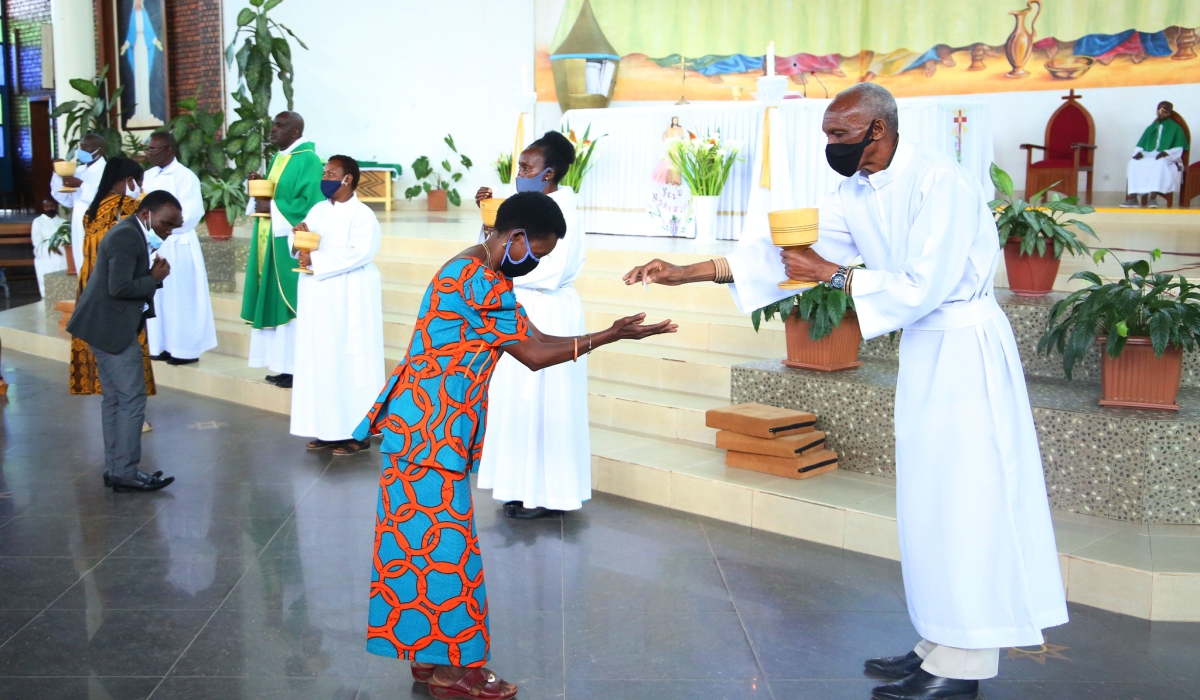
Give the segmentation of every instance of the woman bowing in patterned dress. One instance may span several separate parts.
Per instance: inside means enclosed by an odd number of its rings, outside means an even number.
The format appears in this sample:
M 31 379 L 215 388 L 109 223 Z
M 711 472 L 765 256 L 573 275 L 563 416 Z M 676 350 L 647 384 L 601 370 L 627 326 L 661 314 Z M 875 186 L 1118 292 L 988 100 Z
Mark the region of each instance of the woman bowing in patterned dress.
M 468 473 L 478 466 L 484 438 L 489 380 L 499 355 L 505 351 L 533 371 L 577 359 L 591 350 L 622 339 L 637 339 L 677 330 L 670 320 L 645 326 L 643 314 L 622 318 L 605 330 L 574 337 L 547 336 L 533 327 L 514 295 L 511 278 L 529 273 L 566 233 L 564 216 L 551 198 L 541 193 L 521 193 L 507 199 L 497 212 L 496 233 L 450 260 L 437 272 L 422 301 L 408 353 L 353 436 L 359 440 L 381 433 L 383 458 L 378 505 L 367 648 L 373 654 L 410 660 L 414 679 L 428 682 L 433 697 L 506 700 L 517 695 L 517 688 L 483 667 L 489 657 L 488 607 Z

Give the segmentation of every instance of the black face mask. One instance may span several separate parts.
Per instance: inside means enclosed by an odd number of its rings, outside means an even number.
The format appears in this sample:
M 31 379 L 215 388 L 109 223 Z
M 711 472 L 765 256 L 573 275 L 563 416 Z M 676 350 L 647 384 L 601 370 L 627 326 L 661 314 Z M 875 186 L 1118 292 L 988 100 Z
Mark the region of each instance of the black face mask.
M 529 274 L 538 266 L 541 260 L 534 255 L 530 247 L 527 233 L 522 230 L 514 230 L 505 245 L 505 251 L 499 268 L 500 272 L 510 279 Z M 526 235 L 527 252 L 521 260 L 515 262 L 510 256 L 510 250 L 514 237 L 518 232 Z
M 844 144 L 840 143 L 826 144 L 826 158 L 831 168 L 844 177 L 849 177 L 859 171 L 859 164 L 865 150 L 873 141 L 872 135 L 873 125 L 868 128 L 866 135 L 863 140 L 855 144 Z
M 44 216 L 49 218 L 53 218 L 58 214 L 57 210 L 47 210 L 42 212 Z

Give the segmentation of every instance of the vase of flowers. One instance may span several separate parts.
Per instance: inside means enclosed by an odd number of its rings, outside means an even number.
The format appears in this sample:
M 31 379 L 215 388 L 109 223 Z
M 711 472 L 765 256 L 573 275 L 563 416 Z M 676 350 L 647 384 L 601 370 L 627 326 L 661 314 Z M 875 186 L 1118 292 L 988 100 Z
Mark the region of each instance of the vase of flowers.
M 513 157 L 511 153 L 503 153 L 491 164 L 498 177 L 501 184 L 508 185 L 512 183 L 512 175 Z
M 1017 296 L 1044 297 L 1053 287 L 1064 251 L 1076 255 L 1086 254 L 1090 251 L 1069 226 L 1097 238 L 1090 226 L 1076 219 L 1061 220 L 1065 214 L 1085 215 L 1095 211 L 1092 207 L 1078 204 L 1078 197 L 1063 197 L 1055 192 L 1047 193 L 1056 183 L 1037 193 L 1028 201 L 1013 196 L 1013 184 L 1010 176 L 993 163 L 991 167 L 991 179 L 996 188 L 1004 196 L 989 203 L 997 224 L 1000 242 L 1003 246 L 1009 287 Z
M 1088 287 L 1074 292 L 1054 305 L 1048 321 L 1048 330 L 1038 343 L 1039 354 L 1057 351 L 1062 355 L 1065 374 L 1070 379 L 1074 365 L 1098 343 L 1102 345 L 1102 393 L 1101 406 L 1177 410 L 1176 397 L 1181 380 L 1183 351 L 1191 352 L 1200 347 L 1200 288 L 1181 276 L 1153 272 L 1150 260 L 1120 262 L 1124 277 L 1107 283 L 1093 271 L 1080 271 L 1070 278 L 1088 282 Z M 1095 262 L 1101 262 L 1110 251 L 1100 249 L 1092 256 Z M 1152 260 L 1160 260 L 1161 250 L 1152 251 Z
M 722 140 L 719 133 L 711 133 L 700 139 L 689 133 L 687 138 L 672 140 L 668 145 L 668 153 L 671 163 L 671 168 L 679 173 L 691 192 L 696 229 L 696 241 L 701 242 L 714 242 L 719 200 L 734 162 L 739 159 L 740 142 Z
M 583 178 L 592 167 L 591 160 L 597 141 L 606 135 L 599 136 L 594 139 L 590 138 L 590 124 L 585 131 L 582 139 L 578 139 L 574 131 L 570 128 L 569 123 L 564 125 L 561 131 L 575 147 L 575 159 L 565 176 L 560 180 L 559 186 L 570 186 L 576 193 L 580 192 Z
M 852 299 L 844 292 L 822 283 L 800 294 L 789 297 L 752 312 L 751 317 L 752 323 L 757 333 L 763 319 L 771 321 L 777 313 L 784 321 L 787 358 L 782 363 L 789 367 L 829 372 L 859 367 L 863 364 L 858 359 L 861 334 Z

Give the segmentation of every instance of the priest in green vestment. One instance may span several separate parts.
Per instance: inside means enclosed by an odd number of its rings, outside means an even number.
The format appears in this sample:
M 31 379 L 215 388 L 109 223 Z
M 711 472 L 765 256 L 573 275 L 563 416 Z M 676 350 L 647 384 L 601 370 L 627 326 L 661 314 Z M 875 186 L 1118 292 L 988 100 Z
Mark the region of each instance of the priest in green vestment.
M 265 379 L 283 388 L 291 388 L 294 355 L 296 306 L 298 273 L 293 271 L 297 265 L 289 248 L 289 236 L 294 226 L 303 221 L 312 207 L 325 198 L 321 192 L 323 163 L 312 142 L 303 141 L 304 120 L 296 112 L 282 112 L 274 118 L 268 140 L 279 149 L 270 161 L 266 178 L 275 184 L 273 198 L 252 198 L 250 205 L 251 212 L 270 215 L 256 218 L 249 253 L 241 316 L 246 323 L 252 324 L 249 367 L 268 367 L 272 373 Z
M 1127 199 L 1121 207 L 1157 207 L 1156 198 L 1173 192 L 1179 187 L 1182 167 L 1182 153 L 1189 148 L 1188 140 L 1180 123 L 1174 119 L 1172 103 L 1164 101 L 1158 104 L 1155 120 L 1144 132 L 1127 167 Z

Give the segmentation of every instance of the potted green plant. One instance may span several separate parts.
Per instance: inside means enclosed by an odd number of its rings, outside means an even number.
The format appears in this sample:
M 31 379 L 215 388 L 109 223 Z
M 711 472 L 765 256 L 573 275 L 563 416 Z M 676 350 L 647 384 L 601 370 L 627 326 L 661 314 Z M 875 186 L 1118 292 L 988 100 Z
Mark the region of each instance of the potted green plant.
M 73 254 L 71 240 L 71 210 L 66 208 L 66 221 L 60 225 L 47 241 L 47 251 L 53 254 L 63 254 L 67 265 L 66 274 L 72 276 L 77 275 Z
M 991 201 L 989 205 L 995 218 L 1001 244 L 1004 250 L 1009 287 L 1018 296 L 1044 297 L 1053 287 L 1064 251 L 1075 255 L 1085 255 L 1090 251 L 1071 227 L 1097 238 L 1090 226 L 1076 219 L 1061 220 L 1065 214 L 1084 215 L 1094 212 L 1093 207 L 1078 204 L 1078 197 L 1063 197 L 1055 192 L 1046 194 L 1056 183 L 1040 191 L 1027 201 L 1014 196 L 1012 179 L 1006 172 L 993 163 L 990 169 L 992 182 L 1003 197 Z
M 1041 355 L 1055 350 L 1062 355 L 1064 371 L 1070 379 L 1074 366 L 1097 342 L 1103 345 L 1101 362 L 1102 406 L 1178 410 L 1176 399 L 1182 373 L 1182 351 L 1194 351 L 1200 341 L 1200 290 L 1181 276 L 1153 272 L 1151 261 L 1120 262 L 1124 274 L 1122 278 L 1107 283 L 1093 271 L 1080 271 L 1070 278 L 1086 281 L 1090 286 L 1074 292 L 1054 305 L 1048 321 L 1048 330 L 1039 341 L 1038 351 Z M 1109 251 L 1100 249 L 1092 257 L 1097 262 L 1101 262 Z M 1161 250 L 1152 251 L 1152 260 L 1160 260 Z
M 778 314 L 784 322 L 787 357 L 783 362 L 786 366 L 827 372 L 859 367 L 862 363 L 858 359 L 859 346 L 862 338 L 852 298 L 844 292 L 822 283 L 802 293 L 768 305 L 751 313 L 751 318 L 755 331 L 759 330 L 762 320 L 770 321 Z
M 595 139 L 590 139 L 590 124 L 586 130 L 581 141 L 567 123 L 560 132 L 573 144 L 575 151 L 575 160 L 569 168 L 567 174 L 560 180 L 559 185 L 572 188 L 576 193 L 580 192 L 583 178 L 590 170 L 592 166 L 591 160 L 597 141 L 606 135 L 600 136 Z
M 205 219 L 210 237 L 214 240 L 229 240 L 232 236 L 234 223 L 245 211 L 248 201 L 248 196 L 244 182 L 239 173 L 231 170 L 228 179 L 223 180 L 207 172 L 201 179 L 201 192 L 206 211 Z
M 493 164 L 493 168 L 497 174 L 501 184 L 507 185 L 511 183 L 512 179 L 512 174 L 513 158 L 511 153 L 502 153 Z
M 413 173 L 419 182 L 405 190 L 405 200 L 410 200 L 424 192 L 427 196 L 427 208 L 431 211 L 446 211 L 448 201 L 456 206 L 461 206 L 461 197 L 454 185 L 462 179 L 464 173 L 455 171 L 449 159 L 444 159 L 440 164 L 440 170 L 434 168 L 427 156 L 420 156 L 412 163 Z M 459 163 L 468 171 L 473 164 L 470 158 L 464 154 L 459 154 L 457 148 L 451 135 L 447 135 L 443 140 L 459 159 Z
M 110 67 L 106 64 L 95 78 L 89 79 L 76 78 L 69 81 L 71 87 L 88 99 L 62 102 L 49 114 L 52 119 L 65 116 L 62 134 L 68 148 L 68 158 L 72 158 L 81 138 L 88 133 L 96 133 L 104 138 L 106 151 L 110 156 L 123 155 L 121 133 L 116 127 L 118 110 L 124 86 L 118 87 L 110 96 L 106 94 L 106 77 Z
M 723 141 L 718 132 L 698 139 L 689 133 L 688 138 L 671 140 L 668 146 L 668 155 L 673 167 L 687 184 L 691 193 L 695 221 L 697 241 L 714 241 L 719 199 L 730 174 L 734 162 L 739 159 L 740 143 L 733 141 Z

